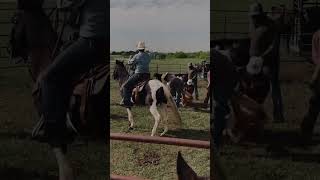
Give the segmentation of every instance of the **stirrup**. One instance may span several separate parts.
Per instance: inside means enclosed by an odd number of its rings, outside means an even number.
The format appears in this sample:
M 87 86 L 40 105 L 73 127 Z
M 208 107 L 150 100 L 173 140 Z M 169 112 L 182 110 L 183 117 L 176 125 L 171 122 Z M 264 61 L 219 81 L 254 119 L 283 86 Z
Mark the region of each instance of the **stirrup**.
M 73 124 L 70 117 L 70 113 L 67 113 L 66 117 L 67 116 L 66 120 L 67 118 L 66 122 L 66 126 L 68 130 L 69 129 L 76 133 L 77 135 L 78 133 L 78 132 L 74 125 Z
M 39 135 L 41 130 L 43 130 L 44 124 L 44 117 L 45 116 L 41 115 L 40 119 L 34 127 L 32 131 L 31 137 L 33 138 L 37 138 Z

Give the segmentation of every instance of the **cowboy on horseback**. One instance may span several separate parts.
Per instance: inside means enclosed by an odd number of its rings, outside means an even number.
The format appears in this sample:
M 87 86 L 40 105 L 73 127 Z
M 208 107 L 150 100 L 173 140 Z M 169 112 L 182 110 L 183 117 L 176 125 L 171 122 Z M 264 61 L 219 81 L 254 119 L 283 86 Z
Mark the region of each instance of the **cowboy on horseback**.
M 37 134 L 36 139 L 47 142 L 53 149 L 57 158 L 59 166 L 61 180 L 69 179 L 74 180 L 72 169 L 65 157 L 67 144 L 70 144 L 70 130 L 67 126 L 67 113 L 72 93 L 74 81 L 76 80 L 91 68 L 106 63 L 107 37 L 106 5 L 106 1 L 96 0 L 83 0 L 79 1 L 71 0 L 57 0 L 57 8 L 62 12 L 73 12 L 69 18 L 68 23 L 75 23 L 71 25 L 79 27 L 79 38 L 73 43 L 55 57 L 52 64 L 47 67 L 44 73 L 41 73 L 37 80 L 40 87 L 41 112 L 42 116 L 40 121 L 44 121 L 43 126 L 34 128 L 43 130 Z M 73 16 L 75 19 L 71 20 Z
M 128 80 L 124 83 L 121 89 L 122 91 L 123 100 L 119 104 L 128 108 L 132 107 L 133 105 L 132 101 L 131 100 L 132 95 L 132 91 L 136 85 L 149 79 L 150 79 L 149 65 L 151 60 L 151 58 L 148 53 L 145 52 L 145 44 L 143 41 L 139 41 L 137 45 L 138 53 L 131 58 L 128 62 L 129 65 L 133 65 L 135 66 L 135 70 L 134 74 L 130 76 Z
M 250 6 L 249 14 L 251 21 L 250 38 L 251 38 L 249 54 L 250 54 L 250 58 L 249 62 L 246 67 L 247 72 L 252 75 L 256 75 L 262 73 L 269 77 L 271 82 L 272 88 L 272 98 L 274 109 L 274 121 L 284 122 L 282 98 L 279 81 L 279 64 L 280 60 L 279 55 L 279 34 L 277 30 L 273 21 L 266 16 L 260 3 L 255 3 Z

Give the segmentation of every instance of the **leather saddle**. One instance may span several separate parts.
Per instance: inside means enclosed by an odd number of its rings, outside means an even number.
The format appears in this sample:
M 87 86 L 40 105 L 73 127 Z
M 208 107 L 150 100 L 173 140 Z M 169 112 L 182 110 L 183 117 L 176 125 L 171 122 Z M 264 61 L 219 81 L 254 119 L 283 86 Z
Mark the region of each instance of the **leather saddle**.
M 149 103 L 147 97 L 148 96 L 150 96 L 150 88 L 148 84 L 149 80 L 150 80 L 149 76 L 145 76 L 143 81 L 137 84 L 135 88 L 133 89 L 132 96 L 133 102 L 137 105 L 145 105 Z
M 80 100 L 79 105 L 78 103 L 80 109 L 78 109 L 78 110 L 80 114 L 80 123 L 82 127 L 87 125 L 88 123 L 88 108 L 91 96 L 98 96 L 107 89 L 105 89 L 108 82 L 109 77 L 110 73 L 109 65 L 105 64 L 101 65 L 99 65 L 92 68 L 79 78 L 75 81 L 73 83 L 73 87 L 74 87 L 69 110 L 70 111 L 72 110 L 74 105 L 75 105 L 75 99 L 77 96 Z M 38 109 L 42 109 L 40 107 L 41 98 L 40 100 L 40 87 L 39 82 L 36 82 L 33 89 L 32 94 L 34 101 L 35 104 Z

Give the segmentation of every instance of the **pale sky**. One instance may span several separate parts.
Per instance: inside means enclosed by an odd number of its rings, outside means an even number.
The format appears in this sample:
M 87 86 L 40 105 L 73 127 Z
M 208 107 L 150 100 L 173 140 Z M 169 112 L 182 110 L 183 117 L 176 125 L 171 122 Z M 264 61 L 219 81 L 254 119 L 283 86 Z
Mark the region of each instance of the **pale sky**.
M 110 29 L 110 43 L 111 51 L 131 50 L 135 50 L 135 46 L 138 41 L 145 41 L 147 48 L 152 51 L 171 52 L 180 51 L 184 51 L 188 52 L 193 51 L 209 51 L 210 35 L 210 0 L 111 0 Z

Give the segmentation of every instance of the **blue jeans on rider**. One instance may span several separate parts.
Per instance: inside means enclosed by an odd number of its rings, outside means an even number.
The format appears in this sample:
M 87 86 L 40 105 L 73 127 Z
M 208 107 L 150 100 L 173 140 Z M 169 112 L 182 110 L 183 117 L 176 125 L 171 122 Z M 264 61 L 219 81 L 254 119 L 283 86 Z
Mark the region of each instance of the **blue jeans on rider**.
M 105 60 L 107 56 L 106 51 L 106 40 L 84 38 L 80 37 L 80 38 L 57 56 L 52 63 L 44 73 L 40 82 L 41 98 L 41 110 L 44 116 L 45 132 L 48 139 L 48 143 L 52 146 L 58 146 L 65 145 L 67 137 L 66 116 L 73 88 L 72 83 L 84 73 L 88 71 L 92 66 L 100 64 L 107 63 Z
M 213 97 L 215 102 L 215 106 L 213 110 L 214 115 L 214 119 L 211 118 L 211 120 L 213 124 L 213 139 L 214 149 L 219 150 L 222 144 L 222 135 L 224 128 L 225 130 L 226 124 L 228 119 L 226 118 L 230 113 L 229 101 L 231 97 L 231 95 L 227 95 L 223 90 L 220 90 L 216 88 L 213 91 Z
M 138 83 L 142 82 L 147 79 L 145 78 L 151 75 L 148 73 L 134 73 L 136 74 L 131 75 L 128 80 L 124 83 L 122 91 L 122 95 L 124 99 L 124 101 L 123 102 L 126 107 L 132 107 L 133 105 L 131 101 L 132 93 L 133 90 Z

